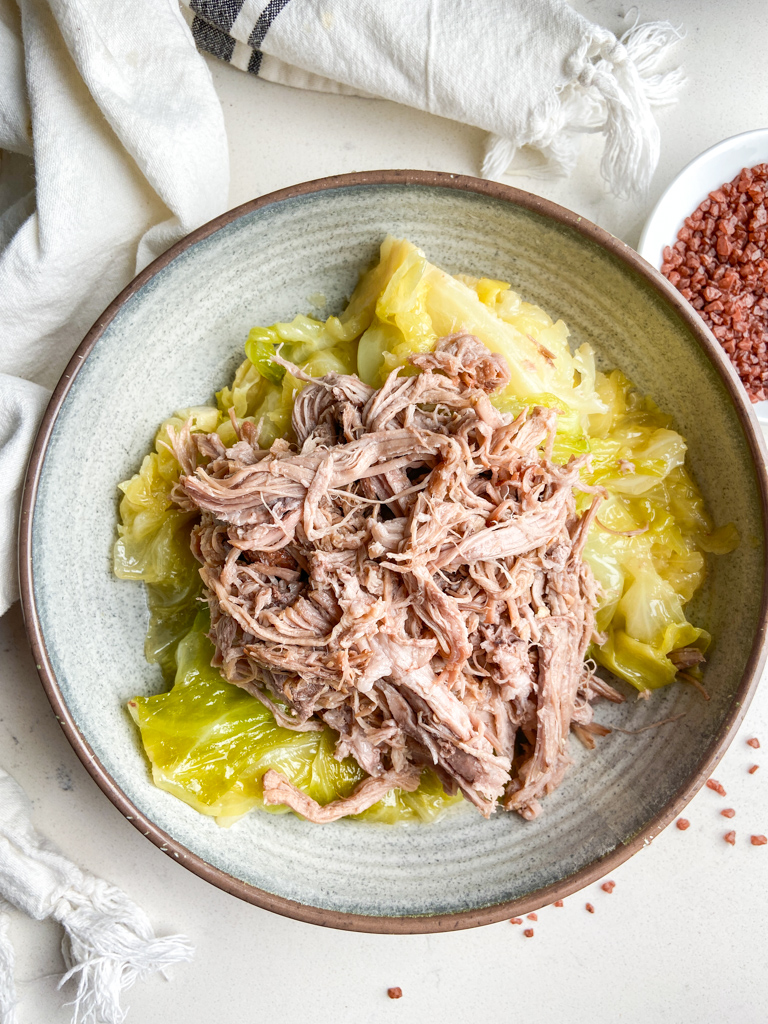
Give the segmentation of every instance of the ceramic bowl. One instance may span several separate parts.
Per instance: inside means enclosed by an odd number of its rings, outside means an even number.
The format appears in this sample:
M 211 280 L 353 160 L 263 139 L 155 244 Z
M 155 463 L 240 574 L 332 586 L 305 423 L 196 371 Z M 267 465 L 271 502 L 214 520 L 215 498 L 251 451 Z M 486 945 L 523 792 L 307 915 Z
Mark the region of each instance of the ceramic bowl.
M 731 181 L 744 168 L 768 162 L 768 128 L 749 131 L 721 141 L 692 160 L 673 180 L 662 195 L 645 224 L 638 247 L 639 254 L 657 269 L 661 269 L 663 248 L 673 245 L 684 222 L 706 198 L 710 192 Z M 759 421 L 768 427 L 768 401 L 753 404 Z
M 428 172 L 386 171 L 337 177 L 290 188 L 244 205 L 191 234 L 144 271 L 108 308 L 85 339 L 54 393 L 32 456 L 22 510 L 21 565 L 24 611 L 41 676 L 56 714 L 77 753 L 110 800 L 162 851 L 223 889 L 262 907 L 312 923 L 369 931 L 420 932 L 455 929 L 497 921 L 562 898 L 609 871 L 648 842 L 681 810 L 720 758 L 744 713 L 763 662 L 767 484 L 762 440 L 734 373 L 700 320 L 667 283 L 623 243 L 577 216 L 535 196 L 494 183 Z M 431 826 L 396 827 L 347 821 L 317 827 L 294 816 L 253 813 L 226 830 L 154 786 L 124 703 L 133 695 L 157 692 L 162 686 L 157 669 L 144 663 L 142 647 L 147 615 L 142 587 L 116 580 L 109 569 L 117 509 L 116 484 L 136 471 L 160 421 L 176 408 L 203 403 L 234 373 L 249 327 L 290 318 L 310 306 L 308 297 L 320 291 L 337 311 L 387 232 L 407 237 L 449 271 L 500 278 L 571 326 L 573 344 L 590 341 L 605 367 L 619 367 L 674 417 L 689 443 L 690 463 L 717 523 L 736 522 L 743 542 L 734 554 L 714 560 L 693 614 L 716 638 L 706 672 L 709 703 L 687 684 L 673 685 L 645 701 L 599 706 L 598 719 L 636 732 L 612 732 L 591 753 L 573 743 L 574 767 L 533 823 L 503 812 L 486 821 L 468 805 Z M 672 723 L 638 732 L 646 725 L 683 714 Z

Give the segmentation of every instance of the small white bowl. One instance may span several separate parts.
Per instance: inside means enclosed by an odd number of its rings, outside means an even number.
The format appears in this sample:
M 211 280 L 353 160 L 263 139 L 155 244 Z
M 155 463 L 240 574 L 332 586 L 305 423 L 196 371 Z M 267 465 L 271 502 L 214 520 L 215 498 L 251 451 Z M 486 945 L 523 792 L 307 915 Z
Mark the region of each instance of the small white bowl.
M 742 168 L 768 162 L 768 127 L 743 133 L 721 141 L 692 160 L 673 180 L 662 195 L 645 224 L 638 247 L 639 254 L 655 268 L 660 269 L 663 261 L 662 253 L 665 247 L 673 245 L 684 222 L 706 198 L 708 194 L 734 178 Z M 761 424 L 768 425 L 768 401 L 756 403 L 753 408 Z

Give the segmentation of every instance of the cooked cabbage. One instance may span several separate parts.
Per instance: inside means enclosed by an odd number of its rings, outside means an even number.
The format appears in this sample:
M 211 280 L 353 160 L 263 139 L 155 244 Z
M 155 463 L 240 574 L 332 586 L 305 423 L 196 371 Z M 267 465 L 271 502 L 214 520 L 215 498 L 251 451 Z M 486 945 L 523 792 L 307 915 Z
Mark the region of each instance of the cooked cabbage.
M 175 683 L 169 692 L 149 697 L 137 697 L 129 702 L 129 711 L 139 728 L 155 784 L 183 800 L 202 813 L 215 817 L 219 824 L 228 826 L 257 805 L 272 813 L 288 812 L 286 807 L 263 805 L 261 776 L 270 768 L 278 770 L 322 805 L 348 795 L 365 774 L 351 757 L 338 762 L 334 757 L 335 739 L 330 729 L 319 732 L 295 732 L 278 726 L 271 712 L 258 700 L 242 689 L 224 681 L 218 669 L 210 667 L 214 649 L 205 634 L 210 627 L 207 609 L 198 612 L 193 628 L 178 644 Z M 434 820 L 461 797 L 447 797 L 433 772 L 425 772 L 419 789 L 413 793 L 394 792 L 357 817 L 379 821 Z
M 682 437 L 650 398 L 639 395 L 621 371 L 597 375 L 596 384 L 607 411 L 589 418 L 591 468 L 583 473 L 586 484 L 603 486 L 608 493 L 588 536 L 584 555 L 603 591 L 597 614 L 597 629 L 606 636 L 602 645 L 592 644 L 591 653 L 595 660 L 642 691 L 666 685 L 675 680 L 676 670 L 668 655 L 681 647 L 695 647 L 704 653 L 710 644 L 709 633 L 689 623 L 683 609 L 705 578 L 704 550 L 732 551 L 739 539 L 733 526 L 714 531 L 700 492 L 684 466 L 686 445 Z M 582 507 L 591 500 L 591 495 L 580 496 Z
M 194 431 L 207 432 L 215 430 L 221 418 L 219 409 L 211 407 L 198 407 L 182 410 L 161 425 L 156 437 L 155 449 L 144 457 L 139 473 L 118 486 L 123 494 L 119 508 L 118 538 L 113 551 L 113 569 L 118 579 L 141 580 L 146 584 L 150 616 L 145 645 L 145 656 L 149 662 L 159 664 L 166 681 L 172 680 L 176 671 L 175 650 L 179 641 L 190 629 L 196 615 L 196 600 L 202 589 L 197 562 L 190 550 L 190 530 L 196 514 L 182 512 L 173 506 L 170 493 L 180 474 L 180 468 L 168 445 L 168 426 L 178 429 L 189 420 Z
M 349 305 L 361 310 L 354 319 L 355 327 L 364 330 L 358 344 L 357 365 L 360 378 L 378 388 L 394 368 L 404 366 L 412 354 L 430 350 L 438 338 L 461 330 L 476 335 L 491 351 L 505 355 L 511 372 L 511 382 L 495 399 L 501 407 L 510 402 L 533 403 L 548 395 L 550 404 L 561 402 L 583 419 L 589 414 L 604 411 L 603 403 L 591 385 L 595 371 L 588 368 L 589 355 L 584 352 L 570 353 L 567 342 L 568 332 L 562 320 L 554 323 L 542 310 L 521 301 L 506 282 L 452 276 L 427 261 L 423 253 L 409 242 L 388 237 L 382 245 L 379 264 L 362 277 Z M 352 322 L 344 315 L 327 320 L 326 329 L 338 337 L 338 325 Z M 370 297 L 375 288 L 380 289 L 375 304 Z M 574 386 L 575 375 L 581 376 L 578 384 Z
M 498 409 L 515 414 L 536 403 L 559 410 L 554 457 L 565 464 L 572 455 L 591 455 L 582 477 L 586 486 L 603 488 L 607 494 L 586 540 L 585 557 L 602 589 L 596 620 L 601 642 L 590 649 L 593 659 L 643 692 L 669 684 L 677 677 L 670 653 L 686 646 L 707 650 L 710 635 L 687 620 L 685 607 L 705 579 L 705 552 L 726 553 L 740 541 L 733 525 L 714 530 L 697 486 L 685 467 L 686 443 L 671 421 L 619 371 L 600 373 L 588 344 L 570 353 L 567 326 L 521 298 L 504 281 L 450 275 L 429 263 L 423 253 L 407 241 L 386 237 L 375 265 L 363 275 L 343 313 L 323 321 L 299 314 L 291 322 L 253 328 L 245 344 L 246 357 L 231 384 L 216 394 L 216 406 L 182 410 L 163 424 L 138 474 L 124 484 L 114 564 L 118 577 L 146 582 L 151 615 L 144 652 L 174 685 L 168 693 L 129 702 L 157 784 L 224 824 L 262 804 L 261 775 L 272 766 L 321 803 L 347 795 L 364 774 L 353 760 L 335 761 L 333 733 L 295 733 L 277 726 L 271 713 L 255 698 L 226 682 L 210 664 L 212 651 L 199 601 L 201 585 L 188 541 L 193 515 L 176 510 L 169 496 L 180 470 L 166 443 L 168 426 L 191 420 L 192 430 L 217 431 L 227 446 L 237 440 L 230 416 L 257 424 L 262 447 L 289 433 L 293 399 L 303 384 L 272 358 L 277 352 L 312 376 L 357 372 L 364 381 L 378 388 L 393 369 L 404 368 L 413 353 L 429 351 L 440 336 L 466 330 L 506 357 L 512 375 L 509 386 L 491 397 Z M 460 797 L 447 797 L 434 773 L 424 771 L 419 789 L 413 795 L 395 790 L 360 817 L 379 821 L 432 820 Z M 576 496 L 581 511 L 592 502 L 591 492 Z

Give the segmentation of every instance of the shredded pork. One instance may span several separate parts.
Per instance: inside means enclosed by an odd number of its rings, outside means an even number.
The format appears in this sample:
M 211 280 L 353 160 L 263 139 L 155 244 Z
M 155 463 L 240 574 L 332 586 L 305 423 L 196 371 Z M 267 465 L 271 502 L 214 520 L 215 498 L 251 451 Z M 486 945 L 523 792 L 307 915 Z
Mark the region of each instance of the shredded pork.
M 413 790 L 422 766 L 432 766 L 450 793 L 458 790 L 488 817 L 499 804 L 530 819 L 540 812 L 540 798 L 558 786 L 569 765 L 570 727 L 590 725 L 593 698 L 622 699 L 584 663 L 593 633 L 597 586 L 581 552 L 600 498 L 579 518 L 574 498 L 584 457 L 560 466 L 551 459 L 558 413 L 540 406 L 514 416 L 497 411 L 487 396 L 509 381 L 507 364 L 471 335 L 442 338 L 434 352 L 413 357 L 414 375 L 392 373 L 379 391 L 350 376 L 331 374 L 315 381 L 290 368 L 306 384 L 296 397 L 292 423 L 296 444 L 278 440 L 268 452 L 258 447 L 258 427 L 243 421 L 238 442 L 226 450 L 219 437 L 182 431 L 171 440 L 184 473 L 173 495 L 179 507 L 201 513 L 191 539 L 210 608 L 215 663 L 226 678 L 261 698 L 288 729 L 332 728 L 337 735 L 336 757 L 353 756 L 369 776 L 349 798 L 322 808 L 273 770 L 264 779 L 265 800 L 285 803 L 318 823 L 363 810 L 394 786 Z

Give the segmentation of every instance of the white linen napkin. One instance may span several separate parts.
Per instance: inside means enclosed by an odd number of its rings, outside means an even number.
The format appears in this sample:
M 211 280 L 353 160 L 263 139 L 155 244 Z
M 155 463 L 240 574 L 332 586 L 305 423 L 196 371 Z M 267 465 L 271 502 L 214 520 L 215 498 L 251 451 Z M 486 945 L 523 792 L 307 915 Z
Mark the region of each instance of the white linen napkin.
M 0 219 L 0 481 L 0 615 L 17 596 L 15 525 L 25 463 L 48 389 L 54 387 L 78 343 L 101 311 L 135 274 L 173 242 L 226 209 L 228 190 L 228 152 L 222 112 L 206 64 L 197 52 L 175 0 L 17 0 L 0 0 Z
M 598 131 L 606 137 L 601 172 L 612 191 L 620 197 L 646 191 L 659 157 L 659 131 L 650 108 L 673 101 L 684 79 L 680 69 L 657 73 L 681 32 L 666 22 L 637 24 L 621 38 L 586 19 L 561 0 L 309 0 L 181 0 L 189 8 L 192 31 L 199 48 L 259 77 L 295 87 L 382 97 L 488 130 L 490 134 L 482 174 L 493 179 L 508 171 L 518 151 L 525 145 L 540 152 L 542 172 L 568 174 L 576 162 L 579 134 Z
M 173 964 L 191 959 L 193 951 L 185 936 L 177 935 L 156 938 L 146 915 L 120 889 L 79 869 L 34 829 L 31 820 L 31 807 L 19 785 L 0 768 L 0 1024 L 15 1024 L 16 998 L 13 979 L 13 952 L 8 935 L 8 904 L 39 920 L 53 918 L 64 927 L 62 947 L 66 968 L 59 987 L 72 979 L 77 983 L 72 1024 L 120 1024 L 126 1016 L 120 1004 L 121 992 L 156 970 L 164 973 Z

